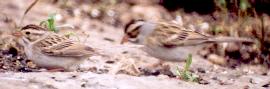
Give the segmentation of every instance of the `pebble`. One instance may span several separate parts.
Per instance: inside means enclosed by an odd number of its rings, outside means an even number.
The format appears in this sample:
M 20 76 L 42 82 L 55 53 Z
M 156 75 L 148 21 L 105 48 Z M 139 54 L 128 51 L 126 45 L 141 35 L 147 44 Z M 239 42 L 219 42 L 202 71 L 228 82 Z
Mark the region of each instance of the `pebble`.
M 250 78 L 249 82 L 253 84 L 258 84 L 264 81 L 264 80 L 259 78 L 253 77 L 255 78 Z
M 209 61 L 215 64 L 222 65 L 226 65 L 227 64 L 227 60 L 224 58 L 215 54 L 210 54 L 207 58 Z
M 201 73 L 206 73 L 205 69 L 201 68 L 197 68 L 197 71 Z

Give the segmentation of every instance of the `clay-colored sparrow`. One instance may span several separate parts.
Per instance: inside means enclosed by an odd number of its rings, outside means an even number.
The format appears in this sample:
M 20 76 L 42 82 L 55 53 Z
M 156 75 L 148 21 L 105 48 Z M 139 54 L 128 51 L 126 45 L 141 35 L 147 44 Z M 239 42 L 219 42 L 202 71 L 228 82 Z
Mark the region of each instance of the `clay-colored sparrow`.
M 24 50 L 27 57 L 34 62 L 37 66 L 44 67 L 50 69 L 63 69 L 67 71 L 73 71 L 77 68 L 78 64 L 79 64 L 92 55 L 96 53 L 94 51 L 91 47 L 81 44 L 81 43 L 70 40 L 64 36 L 59 35 L 39 26 L 35 25 L 28 25 L 20 29 L 22 30 L 13 34 L 14 36 L 18 37 L 18 43 L 24 47 Z
M 190 54 L 191 50 L 195 50 L 199 48 L 193 48 L 196 47 L 201 47 L 200 45 L 207 43 L 229 42 L 253 42 L 253 40 L 245 38 L 223 37 L 215 37 L 203 34 L 197 31 L 187 29 L 183 27 L 176 25 L 178 24 L 163 22 L 154 22 L 138 20 L 137 21 L 133 21 L 127 24 L 124 31 L 125 35 L 123 38 L 121 43 L 127 42 L 128 41 L 139 44 L 144 45 L 144 51 L 145 51 L 150 55 L 157 58 L 162 60 L 173 61 L 184 61 L 188 54 Z

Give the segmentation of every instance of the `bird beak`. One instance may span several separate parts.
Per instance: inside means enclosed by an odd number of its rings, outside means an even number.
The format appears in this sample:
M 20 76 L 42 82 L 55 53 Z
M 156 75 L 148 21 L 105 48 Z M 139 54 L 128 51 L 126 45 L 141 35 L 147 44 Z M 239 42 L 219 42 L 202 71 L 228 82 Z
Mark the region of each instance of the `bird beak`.
M 123 44 L 127 42 L 128 42 L 129 37 L 130 36 L 126 35 L 122 38 L 121 44 Z
M 21 37 L 22 35 L 22 33 L 18 31 L 11 34 L 16 37 Z

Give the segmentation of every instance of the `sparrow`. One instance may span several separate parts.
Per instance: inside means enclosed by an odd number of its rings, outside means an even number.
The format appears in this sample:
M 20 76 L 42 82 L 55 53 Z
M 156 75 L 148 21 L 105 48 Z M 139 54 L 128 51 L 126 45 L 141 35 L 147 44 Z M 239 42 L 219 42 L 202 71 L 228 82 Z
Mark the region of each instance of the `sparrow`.
M 189 54 L 193 54 L 190 52 L 196 50 L 199 48 L 203 45 L 207 43 L 211 43 L 230 42 L 255 42 L 251 39 L 246 38 L 224 37 L 217 37 L 208 35 L 196 30 L 194 30 L 188 29 L 184 27 L 174 23 L 158 21 L 158 22 L 139 20 L 134 20 L 125 25 L 124 34 L 121 43 L 122 44 L 129 41 L 129 42 L 137 44 L 144 45 L 143 50 L 151 56 L 155 57 L 161 60 L 162 61 L 185 61 L 185 60 Z
M 29 60 L 33 61 L 37 66 L 42 67 L 49 69 L 62 69 L 65 71 L 75 71 L 79 64 L 83 62 L 86 59 L 95 54 L 95 50 L 92 48 L 79 42 L 73 41 L 64 36 L 59 35 L 45 28 L 39 26 L 37 25 L 31 24 L 23 27 L 20 31 L 16 32 L 13 33 L 13 36 L 17 37 L 18 44 L 22 45 L 24 49 L 24 51 Z

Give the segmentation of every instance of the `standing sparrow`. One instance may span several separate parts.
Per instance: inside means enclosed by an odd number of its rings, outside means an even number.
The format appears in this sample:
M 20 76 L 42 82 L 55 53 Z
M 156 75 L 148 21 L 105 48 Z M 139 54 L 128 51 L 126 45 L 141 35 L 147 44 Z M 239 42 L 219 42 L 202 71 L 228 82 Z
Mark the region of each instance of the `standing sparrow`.
M 127 42 L 128 41 L 139 44 L 144 45 L 144 51 L 145 51 L 150 55 L 157 58 L 162 60 L 173 61 L 184 61 L 188 54 L 190 54 L 191 50 L 193 51 L 199 48 L 194 48 L 196 47 L 201 47 L 200 45 L 207 43 L 229 42 L 253 42 L 253 40 L 245 38 L 223 37 L 215 37 L 203 34 L 197 31 L 187 29 L 183 27 L 176 25 L 178 24 L 163 22 L 154 22 L 138 20 L 136 21 L 132 21 L 126 25 L 124 31 L 125 35 L 123 38 L 121 43 Z
M 24 50 L 27 57 L 34 62 L 37 66 L 44 67 L 50 69 L 63 69 L 67 71 L 73 71 L 77 68 L 78 64 L 82 63 L 83 61 L 92 55 L 96 53 L 94 51 L 91 47 L 81 44 L 81 43 L 70 40 L 64 36 L 61 36 L 46 29 L 36 25 L 28 25 L 20 29 L 22 30 L 13 34 L 14 36 L 18 37 L 18 43 L 24 47 Z

